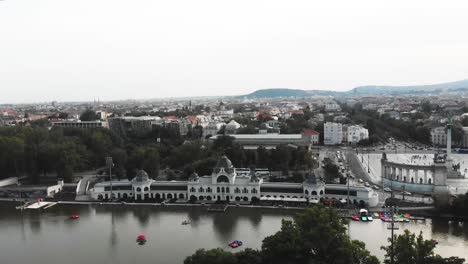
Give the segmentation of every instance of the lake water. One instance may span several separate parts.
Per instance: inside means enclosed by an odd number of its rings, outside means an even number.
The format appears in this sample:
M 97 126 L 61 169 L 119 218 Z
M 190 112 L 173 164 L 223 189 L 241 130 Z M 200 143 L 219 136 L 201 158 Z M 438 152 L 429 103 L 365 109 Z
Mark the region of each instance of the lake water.
M 169 207 L 163 208 L 154 206 L 58 205 L 44 211 L 15 211 L 13 204 L 0 204 L 0 264 L 13 264 L 34 263 L 39 264 L 62 263 L 171 263 L 182 263 L 186 256 L 192 254 L 197 248 L 212 248 L 219 247 L 234 251 L 227 247 L 227 243 L 235 239 L 242 240 L 245 247 L 260 248 L 263 238 L 276 232 L 280 227 L 282 218 L 290 218 L 298 211 L 243 208 L 230 208 L 224 213 L 208 213 L 204 207 Z M 451 223 L 446 221 L 427 220 L 400 225 L 401 229 L 397 233 L 403 232 L 403 227 L 415 232 L 423 231 L 426 239 L 432 238 L 438 240 L 439 244 L 436 251 L 443 256 L 458 256 L 468 259 L 468 224 Z M 371 252 L 382 259 L 384 255 L 379 246 L 386 244 L 390 231 L 386 229 L 386 224 L 378 220 L 371 223 L 351 222 L 348 230 L 352 238 L 364 241 Z M 134 242 L 138 234 L 146 234 L 148 241 L 143 247 Z M 79 214 L 81 219 L 75 220 L 67 219 L 72 214 Z M 192 225 L 180 225 L 183 220 L 189 220 Z

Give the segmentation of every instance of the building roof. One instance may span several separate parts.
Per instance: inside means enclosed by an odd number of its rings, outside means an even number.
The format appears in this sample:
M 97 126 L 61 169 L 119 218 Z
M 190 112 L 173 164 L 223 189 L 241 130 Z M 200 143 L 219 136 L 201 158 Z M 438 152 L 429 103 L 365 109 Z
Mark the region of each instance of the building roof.
M 146 171 L 142 170 L 139 170 L 136 175 L 135 179 L 137 182 L 141 182 L 148 181 L 149 179 L 149 177 Z
M 300 134 L 280 134 L 271 133 L 267 134 L 242 134 L 228 135 L 235 138 L 236 139 L 302 139 L 302 135 Z M 212 139 L 216 139 L 218 137 L 213 135 Z
M 176 120 L 179 119 L 175 116 L 164 116 L 163 118 L 167 120 Z
M 221 168 L 222 168 L 228 173 L 232 173 L 234 169 L 234 168 L 231 161 L 226 157 L 228 156 L 223 155 L 218 161 L 216 166 L 214 169 L 215 172 L 218 173 L 219 173 Z
M 305 129 L 303 132 L 303 134 L 308 135 L 319 135 L 319 132 L 318 132 L 314 130 L 309 129 Z

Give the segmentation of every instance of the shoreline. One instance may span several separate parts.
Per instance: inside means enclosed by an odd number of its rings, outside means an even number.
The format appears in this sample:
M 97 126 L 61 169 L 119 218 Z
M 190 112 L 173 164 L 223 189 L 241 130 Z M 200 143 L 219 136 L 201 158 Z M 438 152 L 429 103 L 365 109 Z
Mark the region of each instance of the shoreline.
M 145 203 L 113 202 L 85 201 L 52 201 L 61 205 L 93 205 L 126 206 L 148 206 L 165 208 L 170 207 L 178 207 L 182 208 L 193 207 L 203 207 L 207 209 L 209 208 L 211 204 L 203 204 L 197 203 L 193 204 L 189 203 Z M 468 216 L 459 216 L 452 214 L 442 213 L 438 210 L 434 208 L 423 207 L 419 208 L 415 207 L 401 208 L 399 209 L 414 216 L 435 219 L 441 219 L 451 221 L 459 221 L 468 222 Z M 226 208 L 249 208 L 253 209 L 284 210 L 300 211 L 305 209 L 308 207 L 279 206 L 256 205 L 236 204 L 228 204 Z M 19 203 L 25 201 L 29 201 L 29 199 L 17 199 L 7 198 L 9 199 L 1 198 L 0 203 Z M 384 212 L 386 208 L 372 208 L 368 211 Z M 346 210 L 348 209 L 333 208 L 337 210 Z

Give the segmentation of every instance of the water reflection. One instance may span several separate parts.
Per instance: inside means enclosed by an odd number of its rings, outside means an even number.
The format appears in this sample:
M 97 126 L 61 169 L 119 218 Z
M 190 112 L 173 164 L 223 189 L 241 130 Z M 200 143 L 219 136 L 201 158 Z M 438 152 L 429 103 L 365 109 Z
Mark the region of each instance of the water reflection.
M 146 206 L 141 207 L 143 208 L 132 208 L 132 212 L 133 216 L 137 219 L 142 227 L 147 227 L 149 223 L 150 217 L 150 212 Z
M 43 211 L 26 210 L 22 214 L 12 206 L 7 208 L 0 203 L 0 252 L 8 252 L 6 259 L 2 257 L 1 263 L 15 264 L 30 263 L 45 264 L 51 263 L 51 252 L 53 252 L 53 263 L 102 263 L 125 264 L 138 261 L 144 263 L 182 263 L 185 256 L 192 254 L 196 249 L 222 247 L 228 249 L 226 242 L 235 239 L 244 240 L 245 247 L 260 248 L 263 239 L 279 230 L 282 219 L 291 219 L 298 211 L 237 208 L 230 208 L 224 213 L 208 213 L 205 207 L 161 207 L 153 206 L 59 205 Z M 402 233 L 405 228 L 416 233 L 424 230 L 424 237 L 436 239 L 440 242 L 435 252 L 444 256 L 455 255 L 468 258 L 468 225 L 455 222 L 448 223 L 442 220 L 428 220 L 402 224 L 398 233 Z M 367 248 L 380 258 L 384 258 L 379 246 L 388 244 L 387 238 L 390 234 L 385 223 L 375 221 L 371 223 L 351 222 L 349 226 L 349 232 L 352 238 L 366 242 Z M 135 244 L 135 237 L 141 233 L 150 238 L 148 244 L 142 247 Z M 79 220 L 68 220 L 69 215 L 75 213 L 81 216 Z M 182 226 L 181 221 L 189 219 L 190 225 Z M 36 243 L 36 241 L 47 241 L 47 243 Z
M 118 234 L 116 230 L 117 228 L 116 229 L 115 219 L 117 218 L 116 214 L 118 213 L 114 212 L 113 212 L 111 216 L 110 237 L 110 246 L 112 250 L 115 250 L 118 243 Z
M 213 213 L 213 226 L 216 234 L 222 242 L 223 241 L 227 241 L 232 238 L 234 229 L 237 224 L 237 220 L 236 218 L 231 216 L 231 214 L 227 213 Z
M 449 225 L 448 221 L 439 219 L 433 219 L 432 222 L 432 233 L 440 239 L 442 239 L 446 240 L 448 236 L 449 232 Z
M 40 214 L 37 212 L 31 212 L 29 215 L 29 225 L 32 232 L 32 233 L 36 234 L 40 234 L 41 228 L 41 221 Z

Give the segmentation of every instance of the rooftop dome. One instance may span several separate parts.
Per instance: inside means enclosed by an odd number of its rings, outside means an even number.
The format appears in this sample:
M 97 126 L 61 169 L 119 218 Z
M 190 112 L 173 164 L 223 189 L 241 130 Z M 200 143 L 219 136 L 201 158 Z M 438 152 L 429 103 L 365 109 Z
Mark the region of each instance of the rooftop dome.
M 135 179 L 137 182 L 141 182 L 148 181 L 149 179 L 149 177 L 146 171 L 142 170 L 139 170 L 136 175 Z
M 308 184 L 312 184 L 310 185 L 317 184 L 317 180 L 315 175 L 312 171 L 312 173 L 308 174 L 305 181 Z
M 217 173 L 219 173 L 221 168 L 222 168 L 228 173 L 234 172 L 233 171 L 233 167 L 232 162 L 228 159 L 226 155 L 223 155 L 218 161 L 216 166 L 214 170 Z

